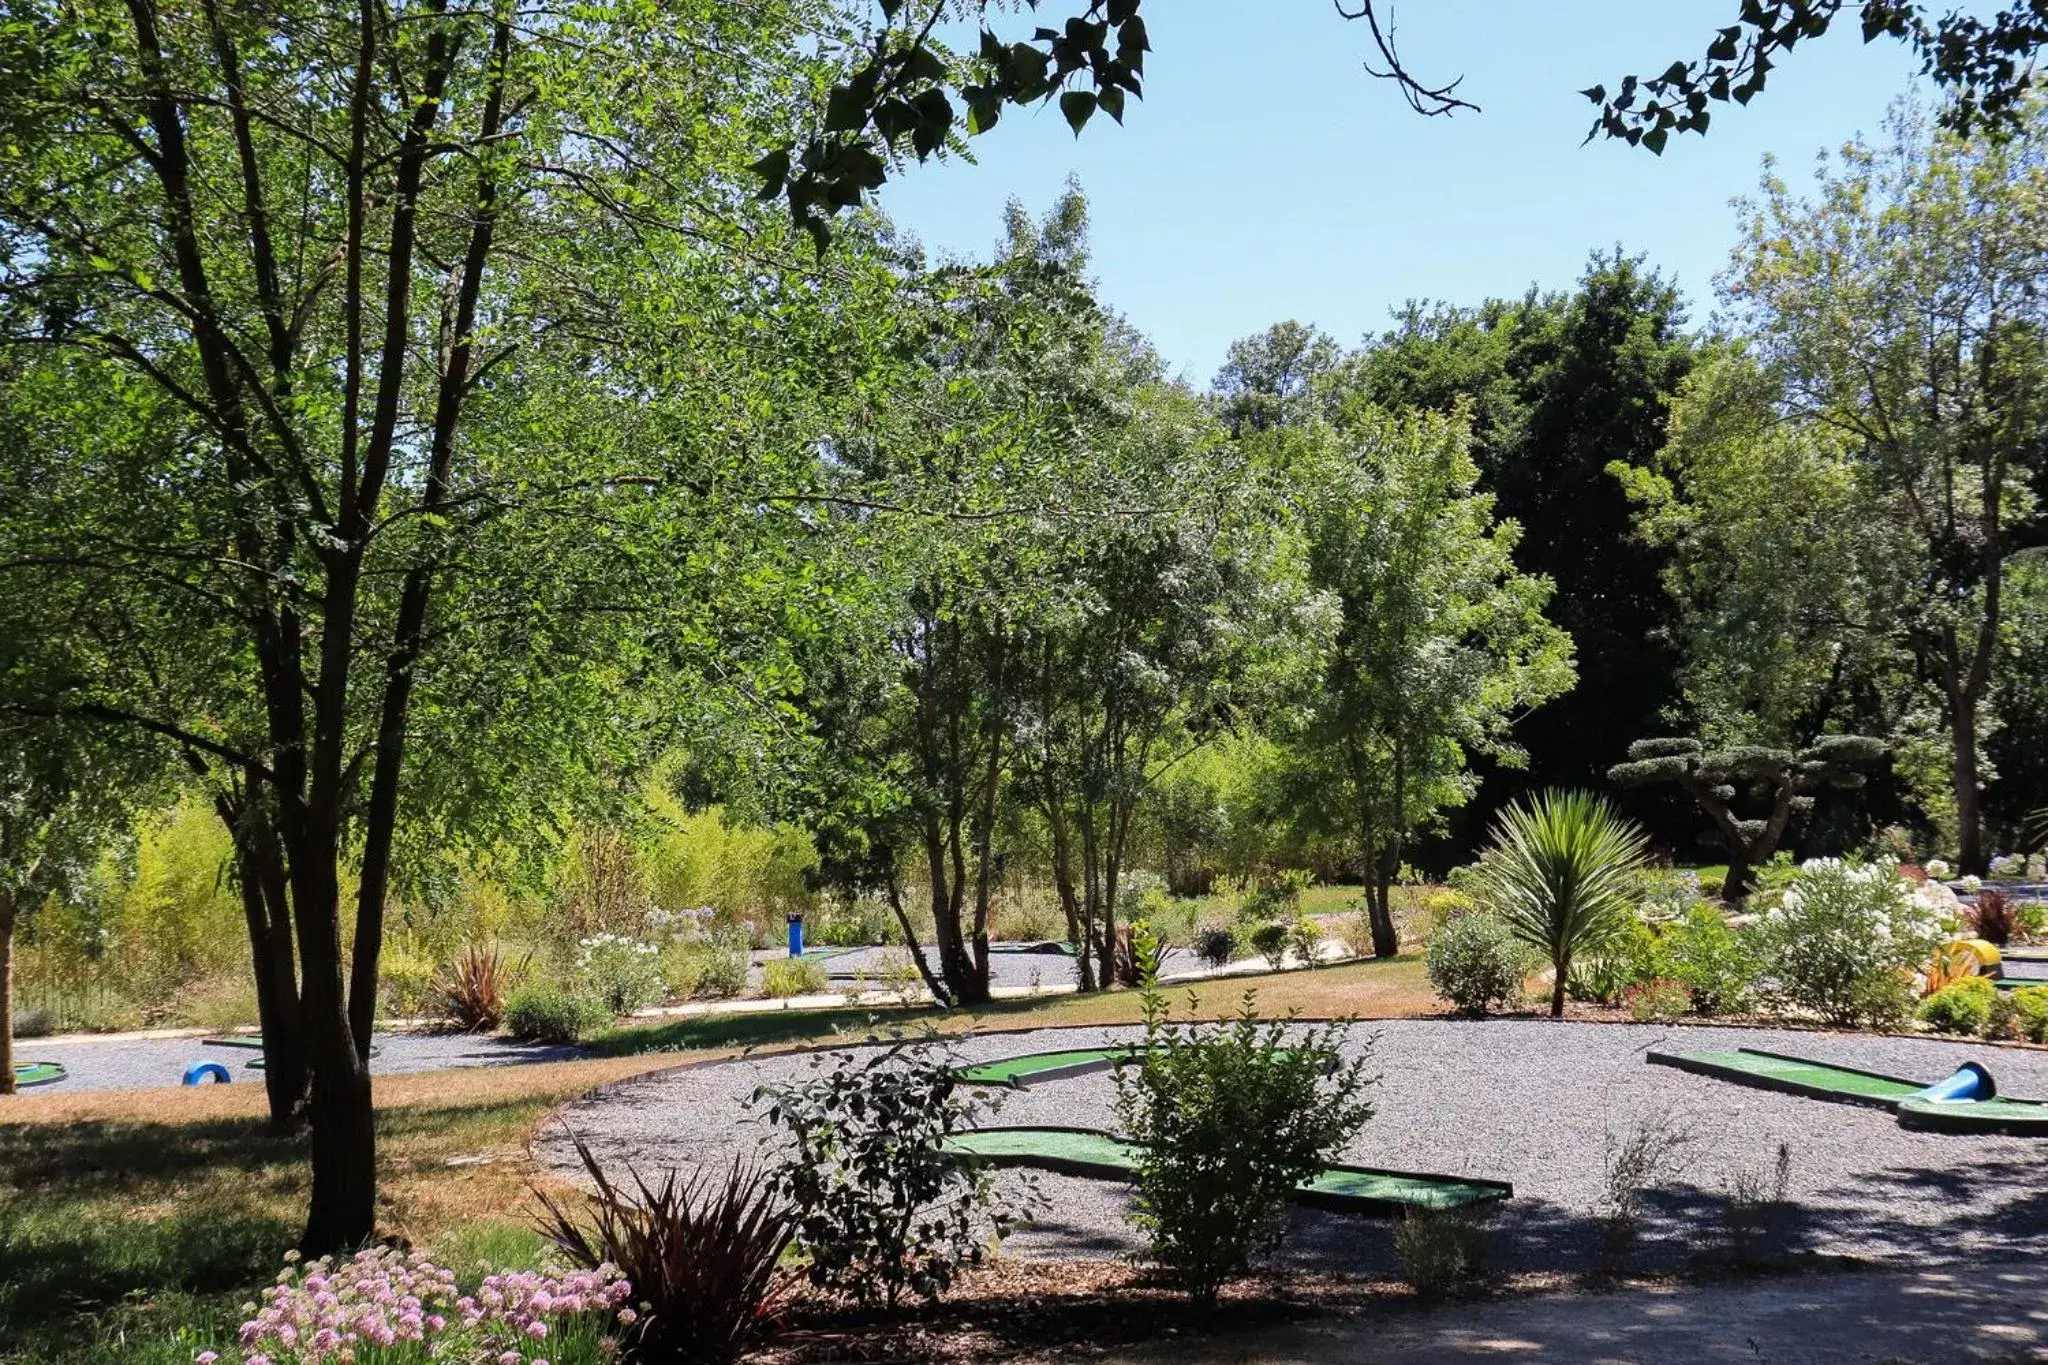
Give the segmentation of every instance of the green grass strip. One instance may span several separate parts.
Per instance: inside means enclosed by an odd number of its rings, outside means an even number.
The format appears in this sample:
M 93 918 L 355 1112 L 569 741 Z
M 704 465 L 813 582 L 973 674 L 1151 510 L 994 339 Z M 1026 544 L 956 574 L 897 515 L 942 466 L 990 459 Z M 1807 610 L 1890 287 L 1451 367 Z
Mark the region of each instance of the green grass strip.
M 1127 1179 L 1135 1170 L 1140 1152 L 1136 1143 L 1096 1130 L 1045 1128 L 997 1128 L 958 1133 L 945 1140 L 948 1150 L 1004 1164 L 1033 1165 L 1058 1172 L 1098 1178 Z M 1511 1197 L 1512 1189 L 1507 1184 L 1339 1165 L 1297 1188 L 1296 1199 L 1305 1203 L 1351 1212 L 1391 1212 L 1413 1208 L 1457 1208 Z
M 1680 1054 L 1649 1053 L 1646 1060 L 1721 1079 L 1818 1098 L 1879 1105 L 1893 1105 L 1925 1088 L 1924 1083 L 1746 1049 Z
M 1139 1053 L 1143 1049 L 1135 1046 L 1114 1047 L 1057 1051 L 1029 1054 L 961 1068 L 955 1075 L 961 1082 L 974 1085 L 1020 1085 L 1037 1078 L 1075 1074 L 1082 1069 L 1098 1069 Z

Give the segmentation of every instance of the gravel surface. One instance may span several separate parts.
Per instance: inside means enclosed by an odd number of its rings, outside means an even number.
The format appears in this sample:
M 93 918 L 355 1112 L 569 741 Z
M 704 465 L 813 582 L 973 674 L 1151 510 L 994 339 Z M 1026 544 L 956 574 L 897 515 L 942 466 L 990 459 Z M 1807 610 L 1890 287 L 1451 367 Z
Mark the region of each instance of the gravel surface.
M 1932 1082 L 1970 1056 L 1987 1062 L 2007 1094 L 2048 1097 L 2048 1054 L 1927 1040 L 1715 1028 L 1646 1027 L 1525 1020 L 1466 1022 L 1430 1020 L 1363 1023 L 1349 1030 L 1347 1049 L 1372 1048 L 1378 1114 L 1344 1154 L 1349 1161 L 1388 1168 L 1509 1180 L 1517 1194 L 1493 1216 L 1495 1262 L 1505 1268 L 1584 1269 L 1596 1259 L 1600 1230 L 1590 1214 L 1600 1199 L 1607 1148 L 1642 1123 L 1667 1116 L 1690 1134 L 1676 1175 L 1653 1195 L 1638 1264 L 1672 1266 L 1720 1245 L 1726 1186 L 1739 1172 L 1770 1173 L 1781 1141 L 1791 1149 L 1789 1199 L 1770 1234 L 1773 1249 L 1849 1254 L 1904 1266 L 1981 1256 L 2034 1256 L 2048 1220 L 2048 1149 L 2029 1139 L 1925 1134 L 1902 1129 L 1888 1112 L 1750 1089 L 1645 1064 L 1642 1053 L 1757 1047 Z M 803 1057 L 756 1057 L 650 1076 L 574 1103 L 561 1116 L 608 1163 L 631 1161 L 647 1172 L 762 1154 L 767 1134 L 745 1109 L 757 1087 L 808 1075 Z M 1045 1201 L 1034 1227 L 1008 1244 L 1017 1254 L 1058 1257 L 1117 1255 L 1133 1250 L 1126 1191 L 1116 1185 L 1042 1174 L 1031 1177 Z M 1391 1239 L 1384 1221 L 1301 1210 L 1283 1256 L 1325 1270 L 1378 1271 L 1391 1266 Z M 1097 1074 L 1013 1093 L 994 1123 L 1111 1127 L 1111 1078 Z M 957 1052 L 970 1062 L 1131 1039 L 1131 1029 L 1066 1029 L 964 1039 Z M 535 1145 L 544 1164 L 573 1175 L 576 1167 L 562 1124 L 548 1124 Z M 1019 1190 L 1025 1177 L 1005 1172 L 1005 1187 Z
M 229 1068 L 234 1084 L 262 1085 L 262 1073 L 247 1066 L 261 1054 L 247 1048 L 212 1045 L 199 1038 L 147 1040 L 68 1040 L 60 1042 L 22 1041 L 16 1044 L 16 1062 L 55 1061 L 67 1067 L 66 1079 L 22 1091 L 29 1095 L 181 1085 L 185 1069 L 197 1061 L 216 1061 Z M 575 1059 L 585 1054 L 579 1048 L 521 1043 L 479 1035 L 408 1033 L 375 1035 L 376 1052 L 370 1063 L 372 1074 L 397 1074 L 455 1068 L 510 1065 Z
M 1075 957 L 1060 951 L 1010 951 L 990 952 L 990 985 L 999 988 L 1036 988 L 1075 984 L 1078 975 Z M 888 980 L 893 967 L 908 963 L 908 955 L 899 945 L 844 948 L 817 948 L 813 950 L 832 954 L 818 961 L 834 990 L 860 980 L 880 985 Z M 1162 960 L 1162 976 L 1168 977 L 1199 970 L 1203 964 L 1187 949 L 1170 948 Z M 766 962 L 786 957 L 786 950 L 757 950 L 752 956 L 751 982 L 758 988 Z M 939 965 L 936 945 L 926 945 L 925 952 L 935 971 Z

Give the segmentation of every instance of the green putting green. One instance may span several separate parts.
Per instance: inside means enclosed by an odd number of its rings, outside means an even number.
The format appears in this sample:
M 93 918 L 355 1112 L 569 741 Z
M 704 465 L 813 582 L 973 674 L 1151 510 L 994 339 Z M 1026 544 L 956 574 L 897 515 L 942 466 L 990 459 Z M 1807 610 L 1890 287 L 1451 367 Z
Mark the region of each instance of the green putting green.
M 201 1040 L 204 1045 L 254 1050 L 261 1051 L 264 1045 L 261 1037 L 254 1035 L 207 1037 Z
M 1128 1179 L 1136 1166 L 1138 1145 L 1100 1130 L 1045 1127 L 1010 1127 L 973 1130 L 948 1137 L 946 1146 L 959 1155 L 997 1165 L 1021 1165 L 1092 1178 Z M 1297 1188 L 1294 1198 L 1301 1203 L 1345 1212 L 1394 1213 L 1419 1208 L 1456 1208 L 1511 1198 L 1512 1186 L 1499 1182 L 1339 1165 Z
M 1684 1054 L 1648 1053 L 1646 1061 L 1730 1082 L 1820 1099 L 1892 1110 L 1904 1127 L 1951 1133 L 2002 1133 L 2016 1135 L 2048 1135 L 2048 1103 L 1998 1096 L 1982 1099 L 1929 1099 L 1922 1093 L 1930 1087 L 1923 1083 L 1751 1049 Z
M 1133 1045 L 1115 1047 L 1053 1051 L 1025 1055 L 960 1068 L 955 1075 L 959 1081 L 972 1085 L 1020 1087 L 1103 1071 L 1139 1054 L 1143 1048 Z
M 1743 1085 L 1837 1101 L 1890 1109 L 1925 1088 L 1922 1083 L 1747 1048 L 1686 1054 L 1648 1053 L 1646 1061 Z
M 990 943 L 988 949 L 991 954 L 1036 954 L 1049 956 L 1060 955 L 1071 957 L 1078 955 L 1076 945 L 1066 942 L 1039 942 Z
M 67 1071 L 61 1064 L 49 1062 L 16 1063 L 13 1068 L 14 1080 L 17 1087 L 22 1087 L 53 1083 L 65 1078 Z

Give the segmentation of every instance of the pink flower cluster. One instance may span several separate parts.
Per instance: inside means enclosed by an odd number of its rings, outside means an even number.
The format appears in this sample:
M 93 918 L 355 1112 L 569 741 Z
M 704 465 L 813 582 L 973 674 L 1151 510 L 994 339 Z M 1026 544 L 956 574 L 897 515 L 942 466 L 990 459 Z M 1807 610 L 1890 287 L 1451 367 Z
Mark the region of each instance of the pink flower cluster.
M 362 1351 L 386 1359 L 478 1360 L 500 1365 L 548 1365 L 542 1357 L 526 1357 L 567 1321 L 631 1324 L 630 1286 L 612 1266 L 555 1277 L 528 1270 L 488 1275 L 473 1295 L 459 1294 L 454 1273 L 419 1254 L 369 1249 L 338 1263 L 324 1257 L 298 1269 L 296 1254 L 262 1297 L 240 1329 L 241 1365 L 350 1365 Z M 219 1356 L 209 1351 L 196 1356 L 194 1365 L 216 1365 Z

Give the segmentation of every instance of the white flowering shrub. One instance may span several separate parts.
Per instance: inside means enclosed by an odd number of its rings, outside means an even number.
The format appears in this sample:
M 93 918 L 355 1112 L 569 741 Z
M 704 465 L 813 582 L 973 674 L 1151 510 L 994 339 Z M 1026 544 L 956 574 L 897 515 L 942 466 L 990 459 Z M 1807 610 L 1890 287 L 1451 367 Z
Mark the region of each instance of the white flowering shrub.
M 2026 874 L 2027 860 L 2024 854 L 1994 855 L 1989 864 L 1989 871 L 1992 877 L 2003 879 L 2018 879 Z
M 661 1000 L 667 988 L 657 947 L 612 933 L 602 933 L 579 940 L 576 968 L 581 985 L 615 1015 L 624 1015 Z
M 1936 858 L 1928 860 L 1924 869 L 1930 878 L 1939 881 L 1946 881 L 1952 874 L 1953 870 L 1951 864 L 1944 860 Z
M 1905 1019 L 1913 1006 L 1912 972 L 1928 963 L 1937 947 L 1955 934 L 1956 927 L 1932 898 L 1919 897 L 1891 859 L 1863 864 L 1830 858 L 1808 860 L 1751 932 L 1767 975 L 1767 994 L 1777 1005 L 1842 1025 L 1894 1025 Z

